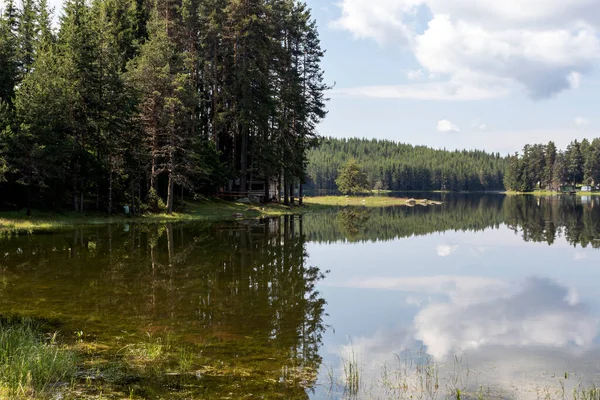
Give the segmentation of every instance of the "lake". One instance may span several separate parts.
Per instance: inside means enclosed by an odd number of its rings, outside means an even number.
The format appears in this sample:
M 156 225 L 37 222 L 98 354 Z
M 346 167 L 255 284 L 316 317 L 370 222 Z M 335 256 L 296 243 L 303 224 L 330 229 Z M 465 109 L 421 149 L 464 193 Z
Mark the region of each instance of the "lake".
M 549 197 L 429 193 L 426 197 L 443 201 L 443 205 L 384 208 L 347 208 L 263 220 L 215 223 L 105 225 L 0 239 L 0 313 L 31 317 L 42 320 L 83 354 L 77 389 L 82 397 L 103 394 L 104 398 L 267 398 L 271 399 L 504 398 L 529 399 L 599 398 L 592 386 L 600 381 L 600 197 Z

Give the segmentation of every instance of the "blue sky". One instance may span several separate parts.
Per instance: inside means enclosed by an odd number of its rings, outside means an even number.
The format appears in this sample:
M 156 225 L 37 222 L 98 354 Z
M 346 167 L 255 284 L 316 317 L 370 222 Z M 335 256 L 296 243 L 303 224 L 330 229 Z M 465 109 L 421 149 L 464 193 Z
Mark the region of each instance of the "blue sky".
M 330 94 L 329 114 L 318 129 L 324 136 L 382 138 L 420 145 L 451 149 L 476 148 L 505 153 L 517 151 L 526 143 L 555 141 L 562 149 L 572 140 L 599 136 L 600 119 L 596 111 L 600 101 L 600 70 L 598 66 L 600 55 L 600 0 L 307 0 L 319 27 L 323 47 L 327 52 L 323 64 L 328 82 L 336 85 Z M 62 0 L 50 0 L 58 10 Z
M 320 127 L 320 133 L 327 136 L 381 138 L 440 148 L 479 148 L 504 153 L 517 151 L 526 143 L 554 141 L 563 148 L 572 140 L 599 136 L 600 119 L 596 111 L 600 101 L 600 75 L 598 67 L 600 52 L 600 3 L 596 0 L 422 0 L 307 0 L 319 25 L 323 47 L 328 51 L 323 64 L 328 82 L 337 84 L 330 94 L 329 115 Z

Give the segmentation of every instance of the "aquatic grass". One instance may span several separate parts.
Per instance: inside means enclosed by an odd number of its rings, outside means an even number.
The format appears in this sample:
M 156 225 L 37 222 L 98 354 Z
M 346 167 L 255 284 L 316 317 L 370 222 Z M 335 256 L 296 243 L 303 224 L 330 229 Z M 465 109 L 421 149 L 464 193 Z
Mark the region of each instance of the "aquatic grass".
M 47 392 L 57 384 L 69 383 L 75 375 L 77 362 L 75 353 L 60 347 L 57 343 L 57 333 L 44 339 L 40 325 L 28 319 L 4 318 L 0 320 L 0 393 L 8 393 L 11 398 L 30 398 Z
M 342 361 L 344 377 L 344 394 L 349 397 L 353 398 L 357 396 L 360 390 L 361 378 L 361 372 L 359 364 L 355 352 L 351 342 L 348 358 L 342 357 Z
M 147 340 L 137 343 L 126 345 L 119 351 L 125 354 L 131 364 L 138 365 L 143 365 L 156 364 L 158 361 L 166 359 L 171 348 L 171 342 L 170 337 L 168 334 L 164 337 L 153 337 L 150 333 L 146 333 Z

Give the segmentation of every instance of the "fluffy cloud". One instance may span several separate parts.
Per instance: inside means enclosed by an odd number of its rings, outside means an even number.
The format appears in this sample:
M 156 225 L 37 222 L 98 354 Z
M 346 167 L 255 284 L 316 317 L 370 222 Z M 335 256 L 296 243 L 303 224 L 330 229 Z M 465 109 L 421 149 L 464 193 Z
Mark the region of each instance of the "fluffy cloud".
M 423 70 L 458 86 L 475 87 L 485 91 L 502 89 L 506 91 L 524 90 L 531 98 L 546 98 L 567 89 L 580 87 L 583 74 L 593 69 L 600 55 L 600 41 L 598 35 L 600 24 L 600 2 L 593 0 L 547 0 L 542 3 L 538 0 L 342 0 L 340 4 L 342 15 L 332 26 L 350 31 L 358 38 L 371 38 L 383 45 L 393 42 L 399 43 L 412 51 Z M 420 15 L 432 15 L 425 30 L 416 29 Z M 419 12 L 426 8 L 430 13 Z
M 577 126 L 587 126 L 591 124 L 591 121 L 588 119 L 584 117 L 579 116 L 575 118 L 574 121 Z
M 460 129 L 454 124 L 451 121 L 447 120 L 439 120 L 437 124 L 437 131 L 440 132 L 460 132 Z
M 417 69 L 419 70 L 411 70 L 407 72 L 407 78 L 410 80 L 420 80 L 424 78 L 424 73 L 422 69 Z

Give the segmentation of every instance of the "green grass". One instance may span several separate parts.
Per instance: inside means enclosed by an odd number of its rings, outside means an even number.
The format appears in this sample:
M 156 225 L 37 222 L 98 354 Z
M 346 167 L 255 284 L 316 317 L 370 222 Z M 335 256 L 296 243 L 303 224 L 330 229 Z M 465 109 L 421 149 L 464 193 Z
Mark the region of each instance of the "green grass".
M 413 204 L 429 205 L 433 204 L 438 205 L 442 203 L 426 200 L 414 200 L 414 203 L 409 200 L 410 199 L 385 196 L 320 196 L 318 197 L 308 197 L 304 199 L 304 203 L 310 206 L 326 207 L 329 206 L 354 206 L 377 207 L 398 206 L 415 205 Z
M 110 223 L 140 222 L 144 223 L 163 222 L 222 220 L 241 218 L 255 218 L 269 216 L 275 216 L 293 213 L 299 210 L 295 207 L 291 207 L 278 204 L 248 204 L 219 200 L 204 200 L 197 202 L 186 202 L 180 210 L 171 214 L 148 214 L 132 216 L 117 214 L 111 216 L 101 213 L 54 212 L 34 211 L 31 217 L 27 217 L 25 211 L 11 212 L 0 212 L 0 236 L 21 233 L 31 233 L 37 231 L 45 231 L 76 226 L 105 224 Z
M 42 333 L 39 325 L 28 319 L 7 318 L 0 320 L 0 398 L 41 398 L 59 383 L 69 383 L 76 373 L 76 358 L 74 353 L 59 346 L 56 341 L 56 334 L 45 338 Z

